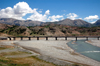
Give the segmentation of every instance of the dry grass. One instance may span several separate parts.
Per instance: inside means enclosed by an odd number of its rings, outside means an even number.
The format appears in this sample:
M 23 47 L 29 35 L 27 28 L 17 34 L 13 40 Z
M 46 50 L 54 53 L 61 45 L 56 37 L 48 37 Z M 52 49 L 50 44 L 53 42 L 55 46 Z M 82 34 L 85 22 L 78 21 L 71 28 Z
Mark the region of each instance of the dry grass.
M 32 57 L 20 58 L 12 58 L 9 60 L 13 60 L 14 63 L 19 64 L 28 64 L 30 66 L 56 66 L 54 64 L 47 62 L 37 58 L 38 57 L 33 56 Z
M 11 55 L 17 55 L 24 54 L 22 55 L 26 54 L 30 54 L 30 53 L 18 51 L 14 52 L 4 52 L 0 53 L 0 56 Z
M 9 55 L 20 55 L 31 54 L 27 52 L 17 51 L 15 52 L 4 52 L 0 53 L 0 66 L 5 66 L 3 65 L 8 66 L 57 66 L 55 64 L 44 61 L 42 59 L 38 59 L 38 58 L 34 56 L 21 58 L 7 58 L 4 56 Z M 10 48 L 12 47 L 4 46 L 2 47 L 0 47 L 1 50 L 9 48 Z
M 6 49 L 7 48 L 1 47 L 0 46 L 0 50 Z
M 32 57 L 20 58 L 6 58 L 2 57 L 2 59 L 0 56 L 0 62 L 1 66 L 3 65 L 1 64 L 6 64 L 8 66 L 58 66 L 51 63 L 44 61 L 33 56 Z
M 9 48 L 13 49 L 14 47 L 15 46 L 5 45 L 0 45 L 2 47 L 6 49 Z

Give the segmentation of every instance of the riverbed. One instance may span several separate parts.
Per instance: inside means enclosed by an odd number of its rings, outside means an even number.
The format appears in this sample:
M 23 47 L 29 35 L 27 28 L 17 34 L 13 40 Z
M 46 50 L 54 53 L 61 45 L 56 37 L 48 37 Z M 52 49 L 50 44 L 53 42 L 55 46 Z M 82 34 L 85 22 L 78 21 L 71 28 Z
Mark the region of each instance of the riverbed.
M 70 38 L 70 39 L 65 41 L 65 39 L 58 39 L 56 42 L 55 40 L 51 38 L 51 40 L 50 38 L 47 42 L 45 39 L 37 40 L 39 41 L 35 40 L 31 40 L 31 41 L 26 40 L 20 41 L 21 40 L 17 41 L 9 41 L 1 42 L 6 45 L 7 44 L 9 43 L 9 45 L 13 43 L 13 44 L 21 47 L 27 50 L 29 50 L 33 52 L 33 56 L 35 52 L 36 57 L 37 55 L 38 57 L 39 58 L 45 60 L 49 62 L 51 62 L 55 64 L 61 65 L 65 65 L 73 63 L 83 64 L 86 65 L 95 66 L 99 66 L 100 64 L 100 62 L 98 61 L 96 61 L 92 59 L 82 55 L 74 52 L 74 50 L 70 48 L 67 44 L 68 43 L 72 40 L 76 40 L 74 38 Z

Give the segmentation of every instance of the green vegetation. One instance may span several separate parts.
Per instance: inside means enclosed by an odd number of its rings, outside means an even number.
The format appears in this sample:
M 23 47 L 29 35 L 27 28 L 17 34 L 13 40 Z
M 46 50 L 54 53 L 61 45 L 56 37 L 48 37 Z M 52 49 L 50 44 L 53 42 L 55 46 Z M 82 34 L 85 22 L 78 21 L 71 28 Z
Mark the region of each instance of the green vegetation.
M 72 36 L 77 36 L 77 34 L 72 34 Z
M 31 57 L 19 58 L 7 58 L 3 57 L 1 58 L 0 56 L 0 66 L 57 66 L 59 65 L 55 65 L 55 64 L 44 61 L 41 59 L 36 58 L 38 57 L 32 56 Z
M 99 36 L 100 34 L 100 26 L 94 27 L 75 27 L 63 25 L 47 24 L 49 25 L 40 26 L 36 26 L 32 27 L 32 26 L 27 27 L 23 26 L 25 27 L 21 26 L 16 26 L 14 25 L 10 27 L 8 27 L 5 29 L 0 29 L 0 33 L 3 33 L 19 37 L 23 37 L 27 36 L 25 37 L 30 36 L 56 36 L 54 35 L 59 36 Z M 58 33 L 59 30 L 59 35 Z
M 45 61 L 36 57 L 37 56 L 30 56 L 32 57 L 20 58 L 3 58 L 1 59 L 0 57 L 0 66 L 61 66 L 59 65 L 58 65 L 48 62 Z M 75 64 L 77 63 L 70 65 L 69 64 L 65 66 L 85 66 L 87 65 Z M 18 62 L 17 63 L 17 61 L 18 61 Z
M 5 60 L 4 59 L 0 59 L 0 66 L 29 66 L 29 64 L 19 64 L 13 63 L 15 62 L 9 59 Z
M 7 48 L 1 47 L 0 46 L 0 50 L 6 49 Z
M 45 28 L 49 28 L 51 26 L 48 25 L 46 26 L 45 27 Z

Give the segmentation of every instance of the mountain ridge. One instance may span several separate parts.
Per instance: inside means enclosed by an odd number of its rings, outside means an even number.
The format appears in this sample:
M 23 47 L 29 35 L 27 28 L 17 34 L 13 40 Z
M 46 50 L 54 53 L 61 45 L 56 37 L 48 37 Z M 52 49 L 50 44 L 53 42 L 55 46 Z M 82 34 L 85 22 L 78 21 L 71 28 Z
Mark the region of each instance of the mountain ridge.
M 54 22 L 48 22 L 44 23 L 44 25 L 51 24 L 58 24 L 71 26 L 84 27 L 91 27 L 92 25 L 92 24 L 80 19 L 72 20 L 67 18 L 67 19 L 62 20 Z
M 96 26 L 100 26 L 100 19 L 98 20 L 93 24 Z
M 58 24 L 71 26 L 84 27 L 91 27 L 95 25 L 96 26 L 98 26 L 98 22 L 97 24 L 98 20 L 97 21 L 96 23 L 92 24 L 83 20 L 79 19 L 72 20 L 67 18 L 67 19 L 62 20 L 53 22 L 43 22 L 39 21 L 25 20 L 21 20 L 10 18 L 0 18 L 0 23 L 11 25 L 24 26 L 37 26 L 51 24 Z
M 38 26 L 42 23 L 40 21 L 36 21 L 28 20 L 19 20 L 11 18 L 0 18 L 0 23 L 11 25 L 24 26 L 36 26 L 36 25 Z

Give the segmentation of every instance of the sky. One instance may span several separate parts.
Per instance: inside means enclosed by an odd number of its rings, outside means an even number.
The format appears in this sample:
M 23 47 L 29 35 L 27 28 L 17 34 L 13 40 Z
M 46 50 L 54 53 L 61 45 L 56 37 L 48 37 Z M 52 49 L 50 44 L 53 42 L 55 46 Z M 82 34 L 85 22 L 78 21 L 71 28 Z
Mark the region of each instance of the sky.
M 93 23 L 97 21 L 99 18 L 100 20 L 100 0 L 0 0 L 0 18 L 12 18 L 22 20 L 30 20 L 37 21 L 48 22 L 52 22 L 62 20 L 68 18 L 73 20 L 78 19 L 84 20 L 88 22 Z

